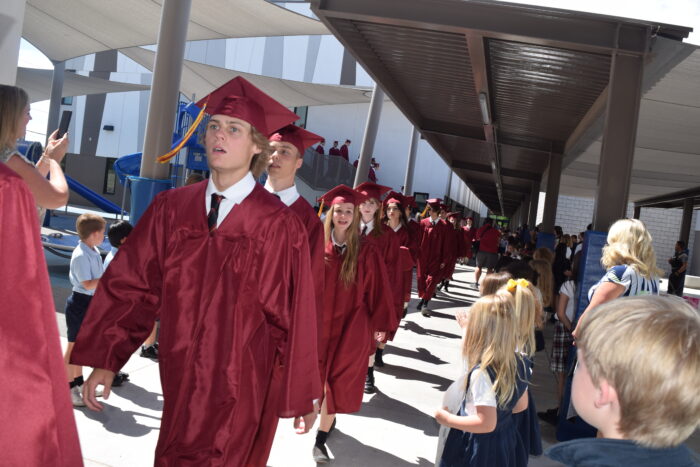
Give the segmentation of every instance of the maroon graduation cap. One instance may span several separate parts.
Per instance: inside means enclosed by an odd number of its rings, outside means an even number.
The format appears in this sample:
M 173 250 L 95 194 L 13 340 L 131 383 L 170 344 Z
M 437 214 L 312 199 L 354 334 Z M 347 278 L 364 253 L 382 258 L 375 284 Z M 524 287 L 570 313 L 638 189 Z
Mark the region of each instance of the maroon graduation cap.
M 354 205 L 358 205 L 367 200 L 367 196 L 366 195 L 343 184 L 341 184 L 330 190 L 319 198 L 326 206 L 330 206 L 341 203 L 351 203 Z
M 297 121 L 299 117 L 284 106 L 260 90 L 244 78 L 239 76 L 229 81 L 196 103 L 200 107 L 207 105 L 206 112 L 210 115 L 224 115 L 241 119 L 249 123 L 262 134 L 268 136 L 280 128 Z
M 394 204 L 398 204 L 402 207 L 406 207 L 406 198 L 400 193 L 394 191 L 390 191 L 387 195 L 384 201 L 385 206 L 386 205 L 394 203 Z
M 315 143 L 323 141 L 322 137 L 295 125 L 291 124 L 279 129 L 269 138 L 270 142 L 286 142 L 295 146 L 299 152 L 299 156 L 303 157 L 305 150 L 310 147 Z
M 391 187 L 380 185 L 373 182 L 364 182 L 356 187 L 356 190 L 364 194 L 368 198 L 373 198 L 379 200 L 384 193 L 391 191 Z

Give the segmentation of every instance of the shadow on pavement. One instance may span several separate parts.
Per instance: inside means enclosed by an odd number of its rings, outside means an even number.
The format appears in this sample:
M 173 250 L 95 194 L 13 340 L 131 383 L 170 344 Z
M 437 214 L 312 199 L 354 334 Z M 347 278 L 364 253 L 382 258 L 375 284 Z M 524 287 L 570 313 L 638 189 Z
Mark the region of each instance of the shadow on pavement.
M 401 366 L 389 365 L 382 367 L 376 367 L 374 371 L 393 376 L 397 379 L 413 381 L 421 381 L 435 386 L 433 387 L 442 392 L 446 391 L 452 382 L 450 379 L 411 368 Z M 376 395 L 372 400 L 373 402 L 376 398 Z
M 87 418 L 100 422 L 107 431 L 131 437 L 139 437 L 144 436 L 154 430 L 159 430 L 159 427 L 151 427 L 140 423 L 136 420 L 136 416 L 148 418 L 156 421 L 159 426 L 161 418 L 154 416 L 132 411 L 125 411 L 117 407 L 103 402 L 103 412 L 95 412 L 86 408 L 81 410 Z
M 332 464 L 337 467 L 346 466 L 356 466 L 360 465 L 375 466 L 432 466 L 434 463 L 422 458 L 415 459 L 418 463 L 406 461 L 389 453 L 364 444 L 352 437 L 337 429 L 328 437 L 327 445 L 333 458 Z M 357 455 L 361 453 L 361 458 Z
M 425 335 L 444 338 L 461 339 L 460 335 L 437 330 L 427 329 L 416 323 L 408 321 L 404 323 L 401 327 L 406 330 L 413 332 L 420 335 Z
M 139 406 L 144 408 L 162 412 L 163 408 L 163 403 L 162 394 L 151 392 L 133 383 L 129 383 L 119 387 L 113 388 L 112 391 L 121 397 L 130 401 Z
M 416 350 L 411 350 L 392 346 L 389 344 L 385 349 L 384 356 L 396 355 L 404 357 L 416 359 L 428 363 L 438 365 L 447 364 L 447 362 L 434 355 L 428 350 L 424 348 L 416 348 Z M 381 368 L 377 371 L 382 371 Z
M 363 403 L 360 414 L 361 416 L 386 420 L 421 431 L 428 436 L 437 436 L 439 428 L 434 418 L 418 410 L 411 406 L 396 399 L 391 398 L 379 390 L 377 391 L 368 402 Z

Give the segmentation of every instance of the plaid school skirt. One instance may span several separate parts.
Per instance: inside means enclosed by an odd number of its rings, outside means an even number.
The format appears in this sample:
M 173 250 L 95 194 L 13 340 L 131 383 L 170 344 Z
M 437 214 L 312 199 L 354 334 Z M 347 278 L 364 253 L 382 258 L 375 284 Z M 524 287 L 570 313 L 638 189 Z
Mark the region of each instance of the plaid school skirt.
M 550 370 L 553 372 L 559 372 L 563 373 L 567 371 L 567 362 L 569 350 L 574 339 L 571 333 L 566 330 L 561 322 L 557 321 L 555 325 L 552 348 L 550 363 Z

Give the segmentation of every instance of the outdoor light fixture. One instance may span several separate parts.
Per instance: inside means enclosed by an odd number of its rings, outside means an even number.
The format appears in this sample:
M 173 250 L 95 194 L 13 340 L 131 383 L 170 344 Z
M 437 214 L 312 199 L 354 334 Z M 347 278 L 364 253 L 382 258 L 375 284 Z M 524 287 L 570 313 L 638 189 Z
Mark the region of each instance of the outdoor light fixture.
M 488 100 L 488 96 L 484 91 L 479 94 L 479 102 L 482 116 L 482 120 L 484 125 L 491 125 L 491 118 L 489 110 Z

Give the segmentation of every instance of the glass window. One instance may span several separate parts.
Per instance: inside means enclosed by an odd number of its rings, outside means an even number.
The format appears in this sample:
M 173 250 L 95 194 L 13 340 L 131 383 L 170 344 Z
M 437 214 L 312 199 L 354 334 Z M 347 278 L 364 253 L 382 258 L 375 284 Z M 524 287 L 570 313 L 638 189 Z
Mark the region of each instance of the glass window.
M 116 159 L 112 158 L 108 158 L 106 162 L 105 169 L 105 173 L 103 189 L 103 194 L 115 194 L 116 190 L 117 177 L 114 168 L 114 164 Z
M 296 125 L 300 127 L 305 129 L 306 127 L 307 122 L 308 106 L 305 106 L 301 107 L 295 107 L 293 112 L 301 118 L 295 122 L 293 123 Z
M 73 103 L 73 98 L 72 96 L 68 96 L 66 97 L 62 97 L 61 101 L 61 105 L 72 105 Z

